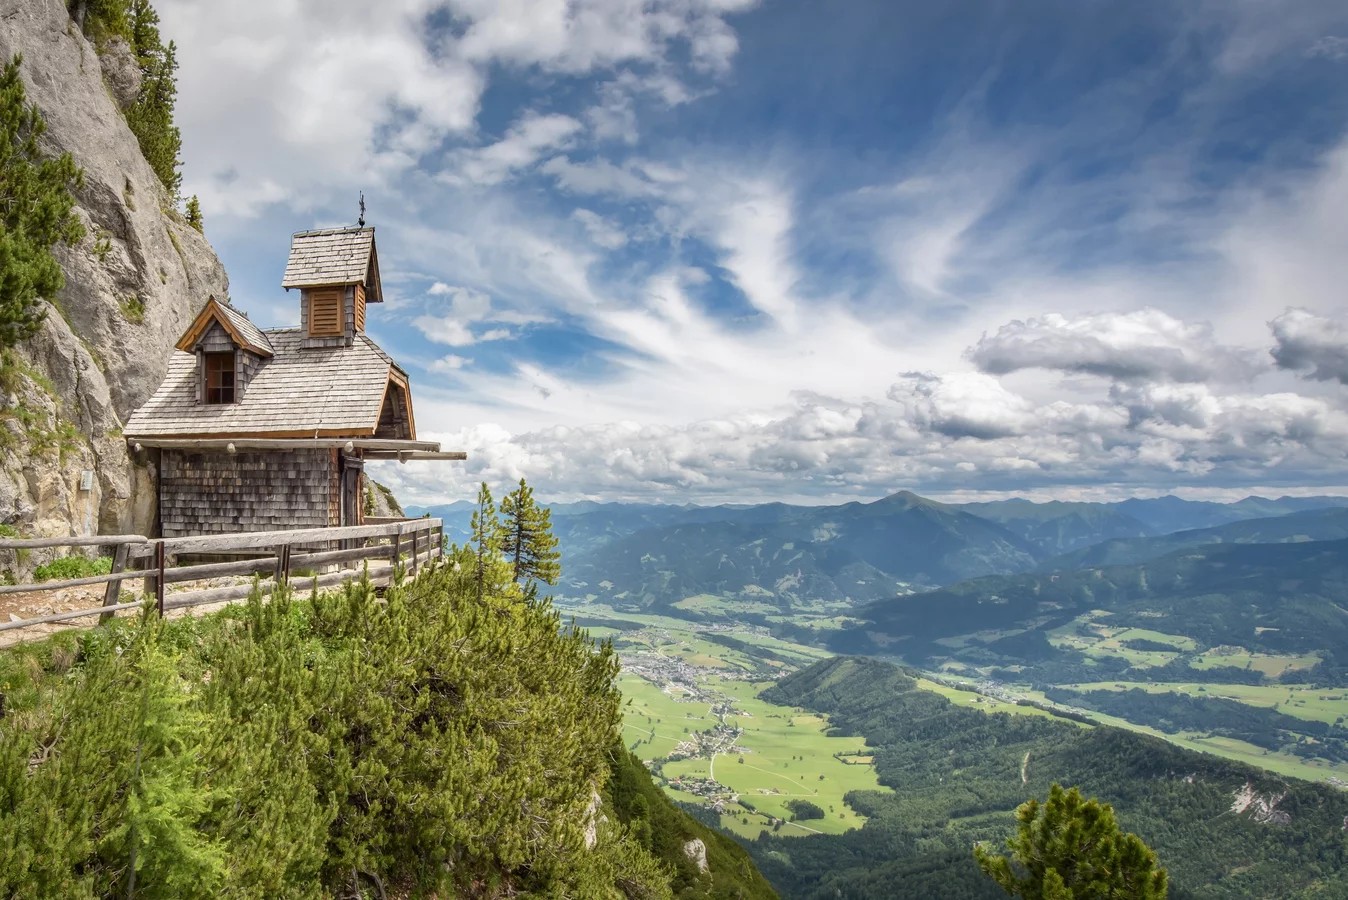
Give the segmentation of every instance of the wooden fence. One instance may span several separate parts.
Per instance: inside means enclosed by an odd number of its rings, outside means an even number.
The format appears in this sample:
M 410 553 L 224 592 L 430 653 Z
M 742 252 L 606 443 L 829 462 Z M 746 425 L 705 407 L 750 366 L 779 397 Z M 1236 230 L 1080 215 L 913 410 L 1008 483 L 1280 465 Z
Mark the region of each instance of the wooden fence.
M 315 572 L 318 587 L 332 587 L 358 577 L 368 563 L 371 582 L 385 587 L 400 565 L 410 575 L 443 553 L 443 523 L 438 518 L 413 519 L 380 519 L 371 524 L 347 527 L 257 532 L 160 539 L 129 535 L 0 540 L 0 551 L 87 547 L 111 548 L 112 564 L 109 574 L 30 584 L 0 586 L 0 596 L 106 584 L 102 606 L 59 612 L 0 624 L 0 632 L 97 616 L 102 623 L 120 611 L 141 607 L 144 598 L 122 603 L 122 581 L 144 579 L 144 593 L 153 597 L 160 612 L 246 598 L 254 588 L 251 582 L 169 593 L 166 586 L 231 576 L 264 576 L 259 588 L 267 595 L 299 570 Z M 178 563 L 182 557 L 202 558 L 222 556 L 246 557 L 184 565 Z M 306 588 L 315 580 L 307 576 L 303 583 Z

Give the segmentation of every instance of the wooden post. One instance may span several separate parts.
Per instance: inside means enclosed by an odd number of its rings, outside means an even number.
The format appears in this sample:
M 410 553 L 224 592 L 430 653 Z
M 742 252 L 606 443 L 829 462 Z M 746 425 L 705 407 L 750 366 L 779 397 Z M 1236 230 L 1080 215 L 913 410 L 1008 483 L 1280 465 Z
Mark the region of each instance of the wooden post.
M 399 565 L 401 558 L 401 535 L 395 531 L 392 536 L 390 557 L 395 569 Z
M 162 541 L 156 543 L 155 556 L 155 566 L 157 573 L 155 581 L 156 610 L 162 619 L 164 611 L 166 553 L 164 545 Z
M 114 555 L 111 570 L 112 574 L 120 573 L 125 570 L 129 548 L 125 542 L 117 545 Z M 121 579 L 109 582 L 105 590 L 104 607 L 111 606 L 118 604 L 121 585 Z M 113 613 L 105 613 L 98 618 L 101 625 L 113 617 Z
M 291 544 L 287 543 L 278 545 L 276 552 L 277 560 L 274 575 L 274 580 L 278 585 L 283 584 L 288 584 L 290 570 Z
M 412 541 L 410 568 L 410 574 L 415 575 L 417 571 L 418 557 L 418 530 L 414 529 L 411 533 L 411 543 Z

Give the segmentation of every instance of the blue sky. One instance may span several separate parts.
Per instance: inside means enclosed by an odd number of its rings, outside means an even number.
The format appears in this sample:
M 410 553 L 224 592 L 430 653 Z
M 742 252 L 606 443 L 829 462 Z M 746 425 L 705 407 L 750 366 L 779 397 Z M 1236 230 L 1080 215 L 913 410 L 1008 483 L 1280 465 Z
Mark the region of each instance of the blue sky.
M 178 41 L 186 190 L 201 195 L 209 235 L 231 274 L 233 301 L 265 325 L 294 323 L 299 299 L 278 289 L 290 231 L 354 221 L 358 190 L 366 193 L 389 302 L 371 312 L 369 331 L 412 372 L 419 432 L 470 454 L 469 464 L 386 466 L 379 473 L 407 502 L 445 502 L 525 475 L 549 498 L 829 501 L 908 489 L 943 497 L 1007 494 L 1087 498 L 1177 491 L 1206 496 L 1347 489 L 1348 307 L 1348 8 L 1341 3 L 755 2 L 748 0 L 393 0 L 386 3 L 159 0 L 166 33 Z

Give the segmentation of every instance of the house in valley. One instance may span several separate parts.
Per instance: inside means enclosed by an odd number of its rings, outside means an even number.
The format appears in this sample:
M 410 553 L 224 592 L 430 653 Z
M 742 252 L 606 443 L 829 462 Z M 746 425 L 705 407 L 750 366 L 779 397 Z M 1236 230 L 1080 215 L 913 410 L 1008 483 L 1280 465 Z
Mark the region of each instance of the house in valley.
M 152 534 L 169 537 L 231 532 L 355 525 L 364 522 L 364 463 L 373 459 L 464 459 L 463 453 L 442 453 L 438 443 L 417 440 L 410 381 L 406 372 L 365 333 L 367 308 L 383 301 L 373 226 L 300 232 L 293 236 L 282 286 L 299 291 L 300 327 L 260 329 L 229 303 L 210 298 L 177 343 L 162 385 L 129 419 L 123 431 L 155 497 L 156 523 L 145 523 Z

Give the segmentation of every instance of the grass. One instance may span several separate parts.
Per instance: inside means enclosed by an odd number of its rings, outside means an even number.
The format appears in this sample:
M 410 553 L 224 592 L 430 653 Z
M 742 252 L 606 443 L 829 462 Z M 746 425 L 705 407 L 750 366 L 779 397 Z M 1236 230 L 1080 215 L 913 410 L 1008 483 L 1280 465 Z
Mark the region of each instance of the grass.
M 1320 662 L 1320 657 L 1316 654 L 1290 655 L 1278 655 L 1254 653 L 1240 647 L 1222 647 L 1210 650 L 1190 661 L 1189 666 L 1199 671 L 1227 666 L 1257 671 L 1268 677 L 1277 677 L 1287 671 L 1310 669 Z
M 1062 685 L 1068 689 L 1082 691 L 1120 691 L 1138 689 L 1151 693 L 1177 693 L 1200 697 L 1228 699 L 1258 707 L 1275 708 L 1288 716 L 1331 724 L 1348 717 L 1348 688 L 1331 688 L 1283 685 L 1256 685 L 1210 684 L 1195 682 L 1169 682 L 1157 683 L 1135 682 L 1098 682 L 1092 683 Z
M 35 568 L 34 575 L 36 581 L 75 579 L 107 574 L 111 571 L 111 557 L 100 557 L 93 559 L 80 556 L 68 556 L 59 558 Z
M 772 818 L 791 820 L 792 816 L 785 803 L 793 799 L 807 799 L 826 810 L 826 817 L 801 823 L 804 827 L 784 825 L 779 834 L 839 833 L 864 824 L 864 818 L 845 804 L 844 795 L 851 790 L 881 790 L 870 762 L 870 755 L 861 738 L 827 736 L 828 723 L 824 717 L 765 702 L 756 695 L 771 682 L 748 682 L 711 676 L 702 680 L 701 688 L 733 701 L 736 713 L 727 717 L 726 723 L 745 731 L 735 744 L 745 752 L 718 755 L 713 759 L 688 759 L 663 763 L 663 777 L 713 777 L 750 804 L 731 804 L 721 823 L 739 835 L 751 838 L 772 827 Z M 644 679 L 625 674 L 619 682 L 630 704 L 624 708 L 624 733 L 637 754 L 649 762 L 668 755 L 679 742 L 718 723 L 709 703 L 691 703 L 668 694 Z M 671 796 L 696 802 L 701 799 L 671 788 Z M 833 754 L 849 755 L 847 763 Z
M 1291 754 L 1269 751 L 1240 740 L 1224 737 L 1212 737 L 1192 732 L 1167 733 L 1153 727 L 1137 724 L 1121 718 L 1089 710 L 1083 710 L 1091 719 L 1099 724 L 1117 727 L 1154 736 L 1182 747 L 1242 762 L 1282 775 L 1317 782 L 1324 782 L 1329 775 L 1342 779 L 1348 778 L 1348 764 L 1333 764 L 1316 760 L 1306 760 Z M 1042 693 L 1024 689 L 1023 694 L 1031 699 L 1046 700 Z M 1225 689 L 1230 686 L 1210 686 Z
M 1001 712 L 1017 715 L 1048 717 L 1071 723 L 1083 727 L 1088 727 L 1081 723 L 1054 716 L 1046 710 L 1031 706 L 1022 706 L 1015 703 L 984 695 L 972 690 L 965 690 L 940 682 L 919 678 L 917 682 L 918 687 L 944 696 L 956 705 L 968 707 L 989 713 Z

